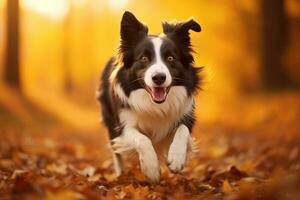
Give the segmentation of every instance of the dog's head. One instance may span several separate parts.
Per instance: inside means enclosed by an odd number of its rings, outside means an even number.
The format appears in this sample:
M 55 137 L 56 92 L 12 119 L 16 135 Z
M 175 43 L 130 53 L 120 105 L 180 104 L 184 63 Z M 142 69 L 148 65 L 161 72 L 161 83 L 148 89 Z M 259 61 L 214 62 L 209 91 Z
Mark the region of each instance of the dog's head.
M 172 86 L 179 85 L 184 86 L 189 94 L 191 93 L 197 88 L 199 80 L 197 73 L 197 69 L 192 66 L 194 59 L 193 59 L 189 33 L 189 29 L 200 33 L 201 29 L 199 24 L 192 19 L 183 22 L 163 23 L 163 32 L 165 33 L 158 36 L 148 35 L 148 27 L 142 23 L 130 12 L 125 12 L 121 22 L 121 37 L 120 54 L 123 66 L 122 67 L 122 77 L 119 77 L 125 91 L 128 95 L 133 90 L 142 88 L 147 91 L 155 103 L 162 103 L 166 100 L 169 90 Z

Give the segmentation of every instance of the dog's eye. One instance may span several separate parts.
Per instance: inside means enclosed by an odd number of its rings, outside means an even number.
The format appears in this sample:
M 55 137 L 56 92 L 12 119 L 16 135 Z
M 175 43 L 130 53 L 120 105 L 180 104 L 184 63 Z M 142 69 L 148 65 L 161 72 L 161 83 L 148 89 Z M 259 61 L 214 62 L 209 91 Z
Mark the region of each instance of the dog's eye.
M 168 56 L 167 59 L 169 62 L 173 62 L 174 61 L 174 57 L 172 56 Z
M 141 59 L 142 62 L 148 62 L 149 60 L 150 59 L 146 56 L 142 56 Z

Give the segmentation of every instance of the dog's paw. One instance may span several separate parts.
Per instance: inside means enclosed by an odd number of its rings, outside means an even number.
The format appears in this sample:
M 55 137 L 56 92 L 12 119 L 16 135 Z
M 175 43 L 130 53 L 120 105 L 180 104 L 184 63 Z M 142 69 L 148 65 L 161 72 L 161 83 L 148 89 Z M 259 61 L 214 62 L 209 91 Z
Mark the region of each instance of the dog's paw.
M 170 149 L 169 150 L 167 160 L 169 169 L 174 173 L 177 173 L 181 171 L 184 167 L 186 160 L 186 156 L 187 152 L 186 148 L 182 148 L 177 146 L 177 148 L 175 145 L 171 145 Z
M 146 152 L 145 152 L 139 156 L 140 161 L 141 169 L 143 173 L 151 182 L 155 183 L 159 182 L 160 178 L 160 168 L 159 161 L 156 154 L 154 150 L 152 152 L 151 150 Z
M 131 151 L 133 148 L 134 147 L 123 138 L 121 137 L 117 137 L 111 141 L 111 145 L 112 149 L 114 152 L 115 153 L 120 154 L 124 152 Z

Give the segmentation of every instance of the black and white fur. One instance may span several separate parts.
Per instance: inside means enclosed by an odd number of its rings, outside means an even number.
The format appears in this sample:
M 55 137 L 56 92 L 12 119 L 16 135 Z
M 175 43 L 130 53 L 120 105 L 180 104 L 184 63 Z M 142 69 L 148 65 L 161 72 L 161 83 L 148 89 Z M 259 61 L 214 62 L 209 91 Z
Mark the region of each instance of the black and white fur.
M 201 68 L 194 68 L 189 34 L 189 30 L 200 32 L 202 27 L 192 19 L 182 22 L 163 23 L 163 35 L 148 35 L 148 28 L 142 23 L 130 12 L 125 12 L 121 22 L 121 42 L 118 56 L 111 58 L 103 71 L 98 99 L 101 105 L 104 124 L 108 129 L 113 151 L 114 164 L 117 175 L 122 174 L 122 156 L 127 152 L 137 152 L 142 172 L 152 183 L 160 180 L 160 168 L 159 159 L 165 156 L 167 160 L 169 169 L 173 172 L 178 172 L 182 170 L 185 164 L 188 150 L 191 145 L 191 131 L 195 121 L 194 112 L 195 105 L 194 96 L 199 86 L 201 80 L 198 74 Z

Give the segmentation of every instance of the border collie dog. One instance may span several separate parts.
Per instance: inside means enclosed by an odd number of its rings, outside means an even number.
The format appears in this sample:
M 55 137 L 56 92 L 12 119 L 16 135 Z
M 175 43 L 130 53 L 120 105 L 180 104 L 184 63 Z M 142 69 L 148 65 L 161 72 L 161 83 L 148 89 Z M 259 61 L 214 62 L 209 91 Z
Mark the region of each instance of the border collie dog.
M 191 131 L 195 121 L 194 112 L 195 104 L 194 97 L 201 81 L 199 74 L 201 68 L 193 67 L 193 59 L 189 33 L 190 30 L 197 32 L 201 31 L 200 25 L 192 19 L 182 22 L 163 22 L 163 34 L 157 35 L 148 35 L 148 28 L 131 13 L 126 10 L 121 21 L 121 41 L 118 55 L 110 59 L 105 68 L 102 75 L 98 99 L 101 106 L 103 121 L 109 132 L 113 154 L 115 170 L 118 176 L 122 173 L 122 157 L 129 152 L 134 152 L 139 160 L 141 171 L 152 182 L 158 182 L 160 178 L 160 167 L 159 160 L 165 159 L 171 172 L 175 173 L 182 170 L 186 161 L 187 153 L 192 145 Z

